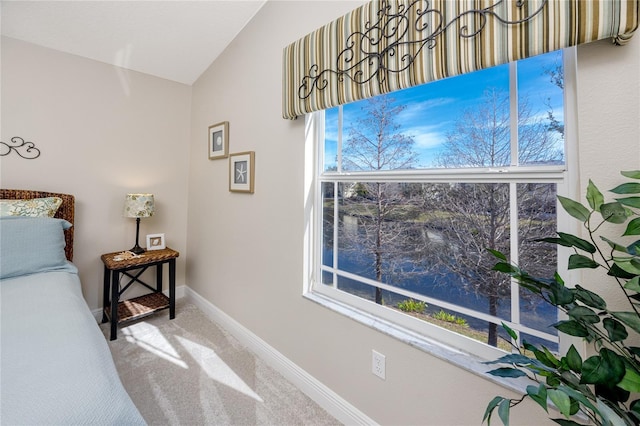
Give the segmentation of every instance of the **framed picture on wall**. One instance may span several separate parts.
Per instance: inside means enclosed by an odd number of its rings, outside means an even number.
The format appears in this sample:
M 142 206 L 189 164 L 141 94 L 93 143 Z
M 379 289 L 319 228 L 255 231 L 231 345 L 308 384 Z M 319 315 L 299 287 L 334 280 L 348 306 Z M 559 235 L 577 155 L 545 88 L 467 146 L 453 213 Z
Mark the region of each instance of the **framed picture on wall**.
M 248 151 L 246 152 L 235 153 L 230 155 L 229 170 L 229 190 L 232 192 L 237 192 L 254 193 L 254 183 L 255 155 L 254 151 Z
M 209 126 L 208 131 L 208 139 L 209 159 L 215 159 L 226 158 L 228 157 L 229 147 L 228 135 L 229 131 L 229 122 L 226 121 Z
M 147 250 L 160 250 L 166 248 L 165 238 L 165 234 L 164 233 L 160 234 L 149 234 L 146 236 Z

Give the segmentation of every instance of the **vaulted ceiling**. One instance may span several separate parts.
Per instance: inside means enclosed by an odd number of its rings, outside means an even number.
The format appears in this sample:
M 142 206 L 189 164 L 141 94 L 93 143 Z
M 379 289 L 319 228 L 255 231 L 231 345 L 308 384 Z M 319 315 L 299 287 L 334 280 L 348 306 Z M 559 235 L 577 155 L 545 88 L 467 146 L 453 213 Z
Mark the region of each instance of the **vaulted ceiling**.
M 0 6 L 2 35 L 54 49 L 190 85 L 201 75 L 266 2 L 266 0 L 247 0 L 225 1 L 221 0 L 179 1 L 88 1 L 84 0 L 54 1 L 2 0 Z

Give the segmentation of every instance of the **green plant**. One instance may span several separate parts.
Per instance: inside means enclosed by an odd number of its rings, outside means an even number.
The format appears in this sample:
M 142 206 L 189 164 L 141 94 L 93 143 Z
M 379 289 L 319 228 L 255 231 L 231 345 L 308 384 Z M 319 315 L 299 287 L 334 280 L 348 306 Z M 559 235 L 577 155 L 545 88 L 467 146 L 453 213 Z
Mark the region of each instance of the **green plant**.
M 465 319 L 449 313 L 441 309 L 440 311 L 432 314 L 432 317 L 439 320 L 456 324 L 462 326 L 468 326 L 467 322 Z
M 545 347 L 532 345 L 524 341 L 521 348 L 517 343 L 517 334 L 503 323 L 503 327 L 513 339 L 515 351 L 487 364 L 503 364 L 489 373 L 495 376 L 513 378 L 526 376 L 538 384 L 528 386 L 524 395 L 517 400 L 496 396 L 487 406 L 483 420 L 489 423 L 496 408 L 503 424 L 508 425 L 510 409 L 529 397 L 548 412 L 549 402 L 553 403 L 565 418 L 552 419 L 560 425 L 576 425 L 574 414 L 581 413 L 596 425 L 636 425 L 640 423 L 640 399 L 630 400 L 633 393 L 640 392 L 640 348 L 631 343 L 640 336 L 640 240 L 625 245 L 600 235 L 605 222 L 626 227 L 622 237 L 640 235 L 640 170 L 621 173 L 630 180 L 610 190 L 621 197 L 606 203 L 603 195 L 590 180 L 585 197 L 589 206 L 564 197 L 557 197 L 565 211 L 584 225 L 586 239 L 559 231 L 556 237 L 539 240 L 573 249 L 568 261 L 568 269 L 604 269 L 611 280 L 611 285 L 603 285 L 601 292 L 621 291 L 628 304 L 627 310 L 619 310 L 608 307 L 605 299 L 598 294 L 578 285 L 568 288 L 557 273 L 552 278 L 538 278 L 528 275 L 526 271 L 509 263 L 505 255 L 495 250 L 490 250 L 499 260 L 494 269 L 511 275 L 522 287 L 544 299 L 565 313 L 568 318 L 553 325 L 561 333 L 585 339 L 594 349 L 593 355 L 584 360 L 572 344 L 564 356 L 558 357 Z
M 421 313 L 425 310 L 426 306 L 427 306 L 425 302 L 421 301 L 417 301 L 412 299 L 407 299 L 397 303 L 397 307 L 401 310 L 405 312 L 410 312 Z

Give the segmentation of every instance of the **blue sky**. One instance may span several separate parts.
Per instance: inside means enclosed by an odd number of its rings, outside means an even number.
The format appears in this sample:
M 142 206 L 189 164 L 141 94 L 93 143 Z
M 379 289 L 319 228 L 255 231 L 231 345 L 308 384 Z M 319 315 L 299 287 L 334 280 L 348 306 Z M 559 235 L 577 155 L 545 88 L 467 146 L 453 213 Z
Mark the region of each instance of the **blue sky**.
M 487 88 L 497 88 L 508 92 L 508 65 L 500 66 L 434 82 L 390 94 L 397 102 L 406 104 L 407 108 L 396 117 L 396 122 L 401 125 L 403 133 L 413 136 L 415 143 L 414 147 L 420 156 L 420 166 L 429 167 L 432 160 L 442 147 L 446 134 L 450 130 L 463 111 L 481 102 L 483 93 Z M 551 82 L 549 77 L 543 70 L 554 68 L 555 64 L 562 62 L 562 52 L 558 51 L 529 58 L 518 63 L 518 83 L 520 96 L 527 97 L 534 113 L 546 117 L 547 111 L 546 100 L 549 99 L 556 118 L 563 123 L 563 92 Z M 325 168 L 335 166 L 337 139 L 337 107 L 326 111 L 325 150 Z M 355 102 L 343 106 L 344 122 L 343 137 L 348 137 L 349 121 L 355 122 L 362 113 L 359 103 Z

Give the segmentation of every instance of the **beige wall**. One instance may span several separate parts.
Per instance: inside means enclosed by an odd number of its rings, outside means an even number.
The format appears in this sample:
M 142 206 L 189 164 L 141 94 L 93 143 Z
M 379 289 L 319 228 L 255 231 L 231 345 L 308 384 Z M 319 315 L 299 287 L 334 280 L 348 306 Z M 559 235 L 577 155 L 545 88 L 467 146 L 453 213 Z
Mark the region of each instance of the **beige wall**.
M 580 180 L 581 195 L 583 200 L 589 179 L 593 180 L 608 201 L 612 201 L 616 195 L 608 191 L 624 181 L 620 170 L 640 170 L 640 34 L 636 34 L 625 47 L 615 47 L 608 41 L 602 41 L 581 46 L 578 51 L 578 113 Z M 604 277 L 599 278 L 588 272 L 582 282 L 599 291 L 612 280 Z M 628 310 L 628 305 L 621 292 L 613 290 L 608 304 L 617 303 L 624 310 Z M 624 230 L 619 227 L 610 226 L 606 228 L 607 237 L 618 237 Z M 630 244 L 634 239 L 627 239 Z
M 25 160 L 13 154 L 0 158 L 0 183 L 4 188 L 31 189 L 69 193 L 76 195 L 74 262 L 79 268 L 85 297 L 92 310 L 102 306 L 102 264 L 99 258 L 101 253 L 130 249 L 135 243 L 135 220 L 121 217 L 126 192 L 154 192 L 156 200 L 156 216 L 141 221 L 141 243 L 148 233 L 165 233 L 167 244 L 186 255 L 186 193 L 188 164 L 191 87 L 3 37 L 1 48 L 1 141 L 7 141 L 15 135 L 34 142 L 42 153 L 36 160 Z M 177 284 L 184 285 L 185 261 L 182 256 L 178 261 Z
M 269 1 L 225 52 L 193 86 L 192 141 L 189 188 L 189 286 L 376 421 L 385 424 L 479 424 L 487 402 L 496 394 L 509 394 L 505 390 L 485 380 L 301 298 L 303 284 L 302 259 L 304 227 L 303 192 L 304 153 L 304 120 L 286 121 L 281 118 L 281 54 L 283 46 L 357 6 L 362 2 L 289 2 Z M 580 124 L 589 123 L 580 134 L 581 164 L 579 175 L 583 188 L 588 177 L 609 179 L 621 167 L 640 168 L 638 153 L 638 73 L 639 41 L 637 36 L 628 47 L 614 47 L 604 41 L 579 50 L 579 82 Z M 209 124 L 229 120 L 231 151 L 256 150 L 256 194 L 250 195 L 228 193 L 228 165 L 223 161 L 208 161 L 205 154 L 205 130 Z M 387 356 L 387 381 L 381 381 L 370 373 L 370 360 L 372 348 Z M 513 411 L 515 424 L 540 424 L 544 417 L 538 408 L 528 406 Z
M 141 233 L 166 232 L 168 243 L 183 253 L 178 266 L 178 279 L 229 315 L 380 424 L 479 425 L 487 402 L 496 394 L 509 395 L 503 388 L 303 299 L 302 257 L 304 225 L 303 196 L 304 148 L 304 120 L 288 121 L 281 118 L 281 51 L 284 46 L 363 2 L 283 2 L 270 0 L 193 88 L 7 39 L 2 43 L 2 141 L 16 135 L 35 141 L 44 154 L 32 162 L 7 156 L 0 159 L 2 186 L 72 192 L 78 197 L 76 257 L 88 302 L 93 309 L 101 305 L 99 253 L 130 247 L 134 229 L 133 222 L 120 216 L 123 194 L 140 190 L 155 192 L 159 214 L 143 222 Z M 614 47 L 603 41 L 579 48 L 578 79 L 580 170 L 581 189 L 590 177 L 607 189 L 617 182 L 618 170 L 640 168 L 639 105 L 640 38 L 636 36 L 628 47 Z M 228 192 L 228 161 L 207 159 L 207 126 L 229 120 L 231 152 L 256 151 L 256 193 L 251 195 Z M 541 424 L 544 418 L 539 408 L 528 406 L 513 411 L 513 424 Z M 371 348 L 387 355 L 387 381 L 381 381 L 370 373 Z

